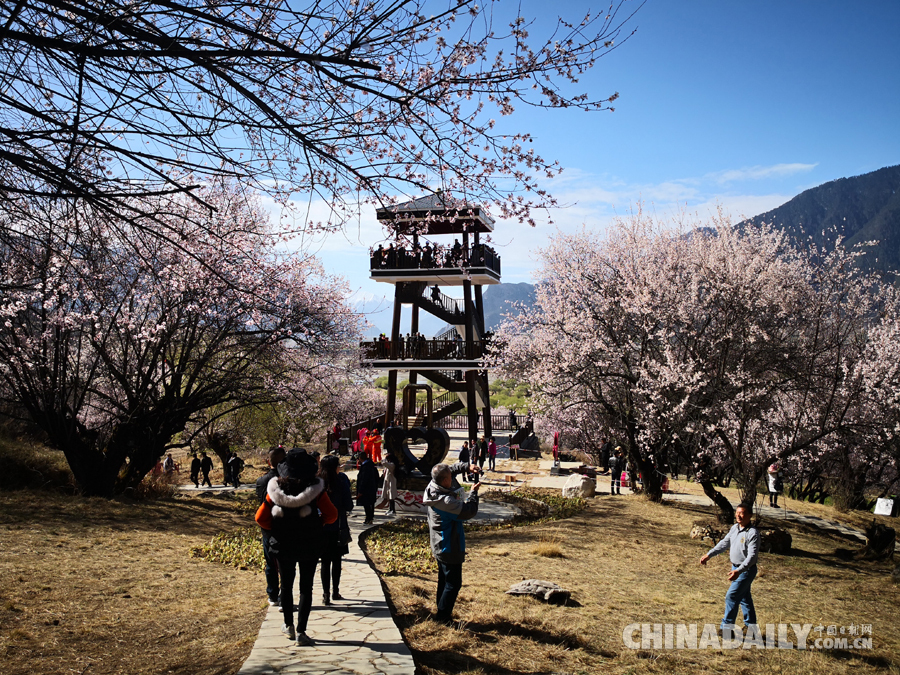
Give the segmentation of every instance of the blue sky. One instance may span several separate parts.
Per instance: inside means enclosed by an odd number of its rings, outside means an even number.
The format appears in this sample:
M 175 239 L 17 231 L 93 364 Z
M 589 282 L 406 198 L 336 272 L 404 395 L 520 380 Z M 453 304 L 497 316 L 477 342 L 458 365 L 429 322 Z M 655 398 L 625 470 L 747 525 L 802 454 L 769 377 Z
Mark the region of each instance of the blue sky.
M 631 21 L 637 32 L 621 47 L 602 59 L 582 81 L 585 90 L 598 94 L 620 93 L 615 112 L 592 113 L 516 110 L 509 123 L 534 135 L 536 152 L 559 160 L 566 171 L 547 185 L 566 208 L 553 212 L 554 226 L 543 222 L 534 228 L 498 221 L 493 240 L 503 259 L 504 282 L 529 281 L 537 263 L 534 249 L 547 243 L 558 229 L 604 228 L 616 214 L 625 215 L 638 200 L 662 216 L 685 208 L 703 218 L 720 203 L 736 220 L 777 207 L 803 190 L 837 178 L 857 175 L 900 162 L 900 0 L 855 3 L 819 1 L 648 0 Z M 329 271 L 346 276 L 357 300 L 367 300 L 367 310 L 384 309 L 370 318 L 377 324 L 390 324 L 390 303 L 378 300 L 394 288 L 367 280 L 368 247 L 383 237 L 371 213 L 346 234 L 311 243 Z M 523 2 L 523 14 L 540 16 L 531 34 L 535 35 L 549 24 L 548 5 L 561 15 L 575 18 L 596 4 L 566 0 L 557 3 Z

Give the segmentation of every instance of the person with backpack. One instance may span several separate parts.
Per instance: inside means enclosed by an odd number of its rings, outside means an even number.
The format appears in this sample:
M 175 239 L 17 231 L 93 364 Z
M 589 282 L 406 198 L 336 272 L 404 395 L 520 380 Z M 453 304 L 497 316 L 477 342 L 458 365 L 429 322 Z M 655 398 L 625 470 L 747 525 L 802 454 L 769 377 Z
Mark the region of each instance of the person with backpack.
M 277 559 L 271 551 L 270 531 L 262 528 L 262 542 L 264 562 L 264 571 L 268 601 L 270 606 L 279 606 L 280 602 L 279 581 L 279 576 Z M 286 454 L 285 449 L 281 444 L 270 449 L 268 453 L 268 459 L 269 471 L 259 478 L 256 482 L 256 495 L 261 506 L 266 500 L 268 485 L 272 479 L 278 477 L 277 467 L 285 458 Z
M 301 449 L 290 450 L 278 467 L 278 477 L 272 478 L 267 487 L 267 501 L 271 502 L 270 550 L 277 558 L 281 588 L 281 605 L 284 621 L 282 632 L 301 646 L 312 646 L 316 642 L 305 633 L 312 606 L 313 584 L 317 565 L 325 548 L 324 526 L 335 522 L 339 514 L 325 490 L 325 482 L 316 476 L 317 468 L 314 458 Z M 293 584 L 299 568 L 299 592 L 296 630 L 294 622 Z
M 338 517 L 334 523 L 323 526 L 325 539 L 321 562 L 320 578 L 323 590 L 323 605 L 330 605 L 332 600 L 344 600 L 339 591 L 342 568 L 342 557 L 348 554 L 351 536 L 347 514 L 354 508 L 350 482 L 347 476 L 339 471 L 339 458 L 334 455 L 327 455 L 320 460 L 319 478 L 324 481 L 326 494 L 337 509 Z

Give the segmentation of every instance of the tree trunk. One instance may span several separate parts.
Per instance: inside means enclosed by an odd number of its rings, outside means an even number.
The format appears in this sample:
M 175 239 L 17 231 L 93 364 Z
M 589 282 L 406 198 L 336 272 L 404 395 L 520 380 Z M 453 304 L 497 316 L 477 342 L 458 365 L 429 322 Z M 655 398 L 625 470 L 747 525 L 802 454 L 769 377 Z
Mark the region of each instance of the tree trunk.
M 718 509 L 717 518 L 720 523 L 731 525 L 735 522 L 735 511 L 726 497 L 717 491 L 710 480 L 701 480 L 700 484 L 703 489 L 706 496 L 710 498 Z
M 637 464 L 640 469 L 644 490 L 648 500 L 658 503 L 662 501 L 662 483 L 660 474 L 654 465 L 649 461 L 639 457 Z M 629 476 L 631 480 L 635 477 Z

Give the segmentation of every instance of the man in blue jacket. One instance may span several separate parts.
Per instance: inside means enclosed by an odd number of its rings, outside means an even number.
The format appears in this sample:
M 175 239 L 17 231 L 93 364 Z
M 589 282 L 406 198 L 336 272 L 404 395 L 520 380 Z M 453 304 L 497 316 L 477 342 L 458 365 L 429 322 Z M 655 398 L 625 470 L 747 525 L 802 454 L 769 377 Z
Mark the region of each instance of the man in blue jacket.
M 757 620 L 751 593 L 751 585 L 757 573 L 757 562 L 759 546 L 759 537 L 757 529 L 751 526 L 752 505 L 741 504 L 737 507 L 735 515 L 737 522 L 722 540 L 700 559 L 700 564 L 705 565 L 708 559 L 729 549 L 732 568 L 727 579 L 732 582 L 726 595 L 724 615 L 721 626 L 722 631 L 733 631 L 739 604 L 743 612 L 745 628 L 756 624 Z
M 478 466 L 460 462 L 450 466 L 438 463 L 432 470 L 432 479 L 426 488 L 422 503 L 428 507 L 428 522 L 432 552 L 438 564 L 437 612 L 436 620 L 449 624 L 452 620 L 452 612 L 462 584 L 462 567 L 465 557 L 465 540 L 462 522 L 477 515 L 479 482 L 474 485 L 466 501 L 461 500 L 453 484 L 453 476 L 465 472 L 475 472 Z

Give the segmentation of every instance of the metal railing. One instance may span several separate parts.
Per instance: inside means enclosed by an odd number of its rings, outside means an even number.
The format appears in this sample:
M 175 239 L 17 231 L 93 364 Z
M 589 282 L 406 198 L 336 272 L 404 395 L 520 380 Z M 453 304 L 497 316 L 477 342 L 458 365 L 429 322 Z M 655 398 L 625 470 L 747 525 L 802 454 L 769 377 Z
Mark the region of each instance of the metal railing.
M 469 359 L 466 353 L 466 343 L 461 340 L 442 340 L 411 337 L 401 337 L 397 346 L 397 358 L 403 360 L 465 360 Z M 363 360 L 393 360 L 391 339 L 378 339 L 370 341 L 366 341 L 359 343 L 363 356 Z M 483 358 L 489 345 L 484 341 L 475 341 L 473 345 L 473 359 Z
M 484 244 L 479 244 L 469 247 L 455 246 L 451 247 L 429 246 L 410 249 L 400 246 L 396 247 L 390 246 L 386 249 L 381 246 L 370 255 L 370 270 L 415 269 L 451 269 L 486 268 L 500 275 L 501 271 L 501 259 L 494 249 Z
M 490 417 L 491 423 L 491 427 L 494 432 L 499 431 L 515 431 L 525 426 L 528 420 L 527 415 L 515 415 L 515 427 L 512 426 L 512 417 L 508 415 L 492 414 Z M 453 414 L 436 421 L 434 425 L 445 429 L 458 430 L 468 430 L 468 416 L 465 414 Z M 483 429 L 483 415 L 479 414 L 478 421 L 479 427 Z

